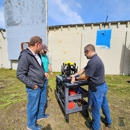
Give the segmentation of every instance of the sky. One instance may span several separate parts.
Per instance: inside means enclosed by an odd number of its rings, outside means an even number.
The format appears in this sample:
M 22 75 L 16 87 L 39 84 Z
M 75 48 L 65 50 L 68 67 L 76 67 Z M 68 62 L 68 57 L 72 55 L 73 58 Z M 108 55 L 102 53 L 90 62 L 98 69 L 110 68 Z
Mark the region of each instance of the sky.
M 48 26 L 62 25 L 75 24 L 91 23 L 104 22 L 106 21 L 106 18 L 108 14 L 108 17 L 107 22 L 114 21 L 121 21 L 130 20 L 130 0 L 48 0 Z M 5 27 L 4 10 L 4 0 L 0 0 L 0 28 L 7 28 Z

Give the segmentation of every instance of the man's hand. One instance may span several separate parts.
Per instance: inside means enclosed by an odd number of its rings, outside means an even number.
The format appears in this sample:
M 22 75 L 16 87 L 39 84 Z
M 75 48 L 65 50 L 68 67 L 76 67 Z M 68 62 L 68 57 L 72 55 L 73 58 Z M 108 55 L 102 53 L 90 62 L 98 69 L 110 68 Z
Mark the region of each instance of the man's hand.
M 75 76 L 74 75 L 70 75 L 70 78 L 75 78 Z
M 45 73 L 45 76 L 48 80 L 49 76 L 48 73 Z
M 36 85 L 32 88 L 35 90 L 39 87 Z
M 74 84 L 75 82 L 76 81 L 74 76 L 71 76 L 71 84 Z
M 50 75 L 53 77 L 54 76 L 53 72 L 51 70 Z

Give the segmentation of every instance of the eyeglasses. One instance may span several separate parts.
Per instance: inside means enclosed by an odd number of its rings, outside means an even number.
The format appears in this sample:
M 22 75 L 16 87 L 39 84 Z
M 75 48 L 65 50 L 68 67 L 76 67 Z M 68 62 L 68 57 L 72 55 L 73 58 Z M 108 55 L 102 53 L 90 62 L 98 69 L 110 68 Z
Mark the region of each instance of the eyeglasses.
M 38 44 L 41 48 L 43 45 L 42 43 L 38 43 Z
M 87 53 L 91 50 L 85 50 L 84 53 Z

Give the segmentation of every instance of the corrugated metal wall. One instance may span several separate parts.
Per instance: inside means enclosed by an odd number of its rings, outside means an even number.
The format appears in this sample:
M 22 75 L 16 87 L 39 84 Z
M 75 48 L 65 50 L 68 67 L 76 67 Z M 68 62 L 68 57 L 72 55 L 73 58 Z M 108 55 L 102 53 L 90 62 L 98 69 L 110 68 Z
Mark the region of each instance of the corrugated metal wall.
M 62 63 L 68 61 L 66 60 L 70 60 L 78 65 L 79 69 L 83 68 L 87 63 L 88 61 L 84 55 L 83 48 L 88 44 L 92 44 L 96 47 L 96 51 L 103 61 L 105 66 L 105 73 L 108 74 L 122 74 L 129 75 L 130 73 L 130 27 L 129 22 L 121 22 L 123 23 L 116 22 L 118 23 L 108 23 L 106 27 L 104 28 L 101 24 L 77 25 L 73 26 L 75 25 L 69 26 L 71 25 L 65 26 L 59 26 L 49 27 L 48 32 L 48 44 L 50 52 L 49 53 L 50 57 L 52 57 L 52 65 L 53 71 L 60 71 Z M 100 30 L 98 29 L 112 29 L 112 32 L 110 45 L 110 49 L 96 46 L 96 40 L 97 30 Z

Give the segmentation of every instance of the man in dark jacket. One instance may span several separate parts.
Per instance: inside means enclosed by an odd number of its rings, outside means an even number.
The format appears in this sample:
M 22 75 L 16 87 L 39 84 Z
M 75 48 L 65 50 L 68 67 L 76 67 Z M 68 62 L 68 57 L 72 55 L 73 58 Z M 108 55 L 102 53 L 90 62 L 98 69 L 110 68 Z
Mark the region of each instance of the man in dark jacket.
M 43 103 L 42 94 L 44 87 L 43 88 L 44 84 L 45 75 L 48 79 L 48 74 L 44 72 L 43 66 L 41 60 L 40 54 L 39 54 L 42 48 L 43 43 L 41 38 L 37 36 L 35 36 L 31 38 L 29 43 L 29 47 L 21 52 L 18 61 L 17 74 L 17 78 L 26 85 L 26 91 L 28 95 L 27 114 L 27 129 L 30 130 L 41 130 L 42 128 L 43 127 L 37 124 L 36 123 L 38 119 L 42 118 L 43 114 L 43 110 L 42 103 Z

